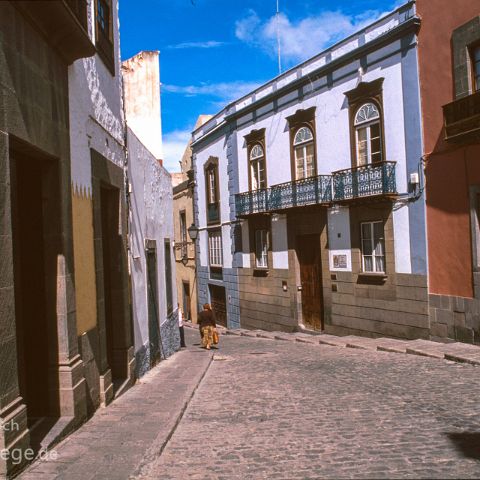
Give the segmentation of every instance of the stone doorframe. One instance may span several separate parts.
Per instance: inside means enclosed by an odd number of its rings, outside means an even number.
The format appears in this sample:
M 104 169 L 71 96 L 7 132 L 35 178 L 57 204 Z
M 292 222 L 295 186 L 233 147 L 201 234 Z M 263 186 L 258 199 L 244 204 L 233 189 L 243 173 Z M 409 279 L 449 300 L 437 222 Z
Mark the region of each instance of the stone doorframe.
M 115 366 L 122 370 L 129 385 L 133 385 L 135 377 L 135 362 L 133 338 L 133 327 L 130 311 L 127 248 L 127 210 L 125 190 L 125 180 L 123 168 L 115 164 L 91 148 L 93 215 L 96 281 L 97 301 L 97 322 L 99 334 L 99 343 L 100 399 L 103 406 L 111 402 L 114 396 L 111 364 L 108 366 L 107 355 L 106 321 L 104 304 L 105 298 L 103 276 L 103 255 L 102 232 L 101 203 L 101 186 L 114 187 L 119 190 L 120 207 L 119 216 L 119 226 L 122 243 L 122 251 L 118 258 L 118 262 L 120 291 L 115 303 L 116 327 L 119 327 L 118 343 L 116 340 L 114 347 L 114 358 Z
M 86 417 L 86 394 L 82 360 L 79 354 L 77 341 L 75 297 L 73 278 L 73 243 L 71 205 L 70 158 L 55 158 L 5 132 L 0 132 L 0 333 L 0 433 L 0 450 L 23 451 L 30 446 L 30 438 L 27 423 L 27 409 L 23 399 L 20 395 L 18 372 L 13 246 L 11 191 L 11 158 L 13 152 L 43 161 L 52 162 L 51 172 L 43 179 L 45 191 L 55 193 L 44 200 L 47 202 L 45 221 L 51 225 L 50 232 L 46 244 L 45 255 L 56 270 L 51 277 L 56 276 L 55 286 L 51 281 L 46 293 L 56 299 L 55 310 L 47 313 L 56 317 L 58 340 L 58 352 L 50 352 L 50 362 L 55 358 L 55 364 L 50 363 L 49 374 L 55 377 L 56 390 L 49 393 L 58 397 L 59 408 L 57 414 L 62 417 L 71 417 L 70 427 L 83 422 Z M 11 455 L 7 461 L 0 461 L 0 477 L 21 468 L 24 462 L 13 464 Z

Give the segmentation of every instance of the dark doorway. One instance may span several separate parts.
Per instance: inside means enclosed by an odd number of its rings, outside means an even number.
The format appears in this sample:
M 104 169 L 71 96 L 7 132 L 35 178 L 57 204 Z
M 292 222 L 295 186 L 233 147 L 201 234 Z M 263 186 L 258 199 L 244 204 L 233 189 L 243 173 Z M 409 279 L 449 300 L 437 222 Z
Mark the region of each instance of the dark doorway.
M 191 320 L 191 303 L 190 290 L 190 286 L 189 282 L 182 282 L 183 288 L 183 308 L 184 316 L 186 320 Z
M 117 188 L 102 185 L 100 190 L 102 237 L 103 276 L 106 344 L 107 362 L 110 367 L 115 386 L 119 385 L 127 376 L 126 366 L 123 361 L 122 348 L 122 337 L 124 333 L 124 329 L 121 323 L 123 319 L 122 313 L 123 303 L 122 267 L 121 256 L 122 241 L 120 229 L 120 196 Z
M 41 418 L 60 416 L 58 388 L 58 339 L 56 309 L 57 260 L 56 237 L 60 222 L 58 210 L 60 202 L 58 192 L 59 186 L 57 164 L 53 161 L 12 152 L 11 157 L 11 181 L 15 310 L 19 383 L 20 393 L 26 403 L 29 428 L 38 424 Z
M 225 289 L 226 288 L 214 285 L 209 285 L 212 309 L 215 314 L 217 324 L 227 327 L 227 313 L 226 302 Z
M 323 330 L 323 297 L 321 267 L 321 258 L 320 235 L 303 235 L 297 237 L 297 253 L 300 266 L 301 293 L 302 301 L 302 316 L 305 327 L 315 330 Z
M 150 366 L 152 367 L 158 363 L 161 359 L 160 340 L 160 329 L 159 314 L 158 293 L 157 270 L 157 265 L 156 248 L 148 248 L 146 252 L 147 268 L 148 316 L 149 336 L 150 358 Z

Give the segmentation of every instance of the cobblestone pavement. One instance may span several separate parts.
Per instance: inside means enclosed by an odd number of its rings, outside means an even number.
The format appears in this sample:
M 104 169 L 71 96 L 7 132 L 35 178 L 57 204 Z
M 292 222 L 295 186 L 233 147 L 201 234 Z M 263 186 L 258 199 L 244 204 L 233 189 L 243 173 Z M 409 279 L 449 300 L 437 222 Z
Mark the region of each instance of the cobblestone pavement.
M 223 336 L 221 347 L 184 416 L 162 455 L 144 469 L 142 478 L 181 479 L 245 479 L 372 478 L 480 478 L 480 370 L 476 367 L 425 357 L 354 349 L 238 337 Z
M 300 341 L 278 341 L 296 338 L 281 335 L 275 340 L 235 335 L 222 335 L 220 349 L 213 354 L 194 346 L 176 355 L 108 408 L 103 411 L 58 447 L 59 460 L 35 465 L 21 477 L 25 480 L 77 479 L 239 479 L 388 478 L 480 478 L 480 368 L 475 366 L 416 355 L 403 355 L 370 349 L 346 348 L 311 343 L 307 336 Z M 190 344 L 197 333 L 189 330 Z

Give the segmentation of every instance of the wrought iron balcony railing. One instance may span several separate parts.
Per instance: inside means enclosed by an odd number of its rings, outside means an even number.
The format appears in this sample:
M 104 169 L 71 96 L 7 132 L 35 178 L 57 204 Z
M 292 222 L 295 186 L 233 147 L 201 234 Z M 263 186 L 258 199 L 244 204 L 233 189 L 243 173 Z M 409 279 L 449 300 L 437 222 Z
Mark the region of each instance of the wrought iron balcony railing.
M 292 208 L 313 205 L 326 205 L 336 202 L 383 195 L 393 195 L 397 194 L 395 172 L 396 162 L 382 162 L 338 171 L 330 175 L 322 175 L 292 182 L 275 185 L 269 188 L 241 193 L 235 196 L 236 210 L 237 216 L 244 216 L 261 213 L 276 212 Z
M 340 201 L 378 195 L 397 194 L 396 185 L 395 170 L 396 162 L 380 162 L 382 163 L 371 164 L 349 169 L 341 170 L 333 173 L 333 201 Z
M 480 91 L 466 97 L 457 100 L 443 107 L 445 128 L 445 140 L 454 143 L 467 143 L 480 141 Z
M 236 195 L 236 211 L 238 216 L 270 212 L 291 208 L 310 205 L 326 203 L 330 203 L 332 199 L 331 180 L 331 175 L 322 175 L 292 182 L 275 185 L 269 188 L 242 193 Z

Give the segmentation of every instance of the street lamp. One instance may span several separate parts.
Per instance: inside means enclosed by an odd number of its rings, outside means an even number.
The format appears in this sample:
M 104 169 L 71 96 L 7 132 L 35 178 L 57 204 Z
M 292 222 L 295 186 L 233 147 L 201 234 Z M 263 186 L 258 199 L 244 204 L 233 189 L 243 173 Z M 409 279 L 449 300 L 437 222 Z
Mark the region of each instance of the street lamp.
M 199 229 L 192 223 L 190 227 L 188 229 L 188 233 L 192 241 L 195 242 L 198 236 Z

